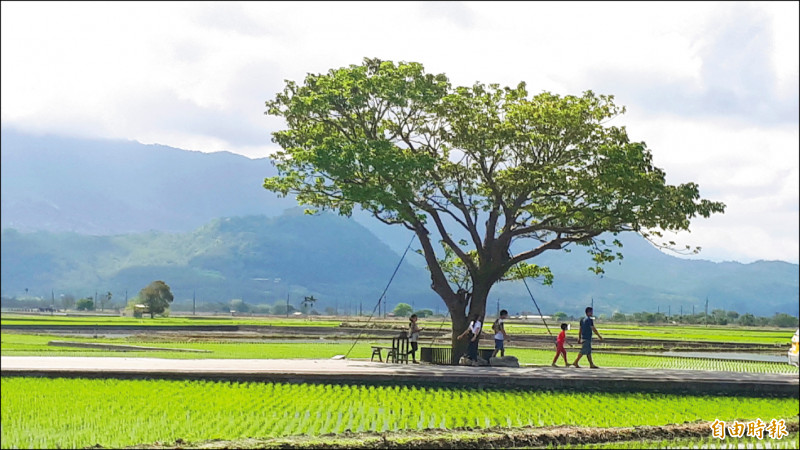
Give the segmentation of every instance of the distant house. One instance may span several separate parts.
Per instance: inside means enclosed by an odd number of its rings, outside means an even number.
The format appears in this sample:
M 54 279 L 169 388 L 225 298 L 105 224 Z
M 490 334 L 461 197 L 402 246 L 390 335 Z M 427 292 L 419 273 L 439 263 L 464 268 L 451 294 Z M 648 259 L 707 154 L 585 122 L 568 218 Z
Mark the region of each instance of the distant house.
M 135 304 L 133 308 L 133 316 L 137 318 L 142 318 L 144 314 L 149 314 L 149 309 L 146 305 L 142 304 Z
M 530 322 L 536 321 L 541 322 L 545 320 L 550 320 L 552 316 L 546 315 L 520 315 L 513 318 L 525 321 L 532 321 Z

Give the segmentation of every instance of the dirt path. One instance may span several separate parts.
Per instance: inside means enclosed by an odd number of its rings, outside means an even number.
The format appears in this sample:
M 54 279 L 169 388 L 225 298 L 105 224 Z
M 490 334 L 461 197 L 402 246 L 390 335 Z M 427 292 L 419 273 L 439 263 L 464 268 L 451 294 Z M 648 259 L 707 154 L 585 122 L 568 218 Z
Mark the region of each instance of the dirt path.
M 390 364 L 358 360 L 304 359 L 183 359 L 107 357 L 76 357 L 0 356 L 0 376 L 87 377 L 96 378 L 149 379 L 187 379 L 352 384 L 356 383 L 397 385 L 476 386 L 510 389 L 517 388 L 555 390 L 571 389 L 602 392 L 653 392 L 704 395 L 717 394 L 798 398 L 800 383 L 796 374 L 777 374 L 671 369 L 654 370 L 643 368 L 604 368 L 600 370 L 545 367 L 526 367 L 520 368 L 490 367 L 441 366 L 425 364 Z
M 127 448 L 160 449 L 223 449 L 246 448 L 317 449 L 475 449 L 562 446 L 627 441 L 658 440 L 669 440 L 685 438 L 708 438 L 711 434 L 710 422 L 697 422 L 674 425 L 615 428 L 547 427 L 502 429 L 458 430 L 429 430 L 409 432 L 365 433 L 348 433 L 310 437 L 299 437 L 267 439 L 215 440 L 190 443 L 179 440 L 172 444 L 160 443 L 133 446 Z M 798 433 L 798 417 L 787 419 L 787 432 Z

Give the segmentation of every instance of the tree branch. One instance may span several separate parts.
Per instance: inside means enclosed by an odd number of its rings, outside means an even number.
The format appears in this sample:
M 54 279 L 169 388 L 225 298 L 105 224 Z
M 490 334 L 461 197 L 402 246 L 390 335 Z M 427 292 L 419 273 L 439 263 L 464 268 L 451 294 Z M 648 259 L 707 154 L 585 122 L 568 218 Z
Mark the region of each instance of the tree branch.
M 455 294 L 450 286 L 444 273 L 438 261 L 429 237 L 429 232 L 420 221 L 416 220 L 410 223 L 419 240 L 423 250 L 423 255 L 426 261 L 431 277 L 432 283 L 431 287 L 447 303 L 448 299 L 453 298 Z M 447 304 L 448 308 L 452 308 L 452 305 Z
M 478 272 L 475 261 L 458 246 L 452 239 L 444 226 L 438 213 L 435 209 L 429 208 L 425 211 L 431 215 L 443 240 L 464 263 L 472 276 Z
M 447 200 L 463 214 L 464 218 L 463 222 L 457 219 L 453 213 L 449 211 L 447 213 L 456 219 L 469 234 L 475 245 L 479 255 L 484 256 L 483 249 L 474 219 L 469 210 L 463 198 L 463 190 L 460 177 L 457 177 L 458 188 L 458 197 L 453 196 L 447 189 L 443 181 L 440 176 L 434 173 L 432 177 L 437 188 Z

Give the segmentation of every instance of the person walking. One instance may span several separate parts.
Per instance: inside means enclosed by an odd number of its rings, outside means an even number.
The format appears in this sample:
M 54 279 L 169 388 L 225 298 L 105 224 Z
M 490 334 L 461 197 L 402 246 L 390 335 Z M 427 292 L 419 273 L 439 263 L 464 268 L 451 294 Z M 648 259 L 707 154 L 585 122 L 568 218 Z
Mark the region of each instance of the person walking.
M 593 307 L 586 307 L 585 312 L 586 316 L 580 320 L 580 329 L 579 333 L 578 344 L 582 344 L 581 349 L 576 359 L 572 365 L 575 367 L 581 367 L 577 364 L 585 354 L 590 364 L 590 368 L 600 368 L 594 364 L 591 354 L 592 350 L 592 333 L 594 332 L 601 341 L 603 339 L 595 327 L 592 317 L 593 311 Z
M 410 353 L 412 357 L 412 361 L 415 365 L 418 363 L 415 356 L 418 346 L 419 334 L 422 329 L 417 325 L 418 318 L 417 314 L 413 314 L 410 316 L 409 329 L 409 342 L 411 349 L 408 353 Z
M 456 339 L 461 339 L 468 336 L 469 340 L 469 344 L 467 353 L 467 357 L 477 364 L 478 358 L 478 350 L 479 340 L 482 328 L 482 324 L 481 317 L 477 314 L 473 314 L 469 317 L 471 318 L 468 328 Z
M 508 314 L 507 310 L 501 310 L 500 315 L 493 324 L 492 328 L 495 333 L 494 337 L 495 345 L 495 349 L 491 357 L 496 357 L 499 351 L 502 358 L 504 356 L 504 343 L 508 341 L 508 336 L 505 330 L 504 325 L 504 321 L 508 318 Z
M 570 366 L 567 359 L 567 354 L 565 349 L 566 333 L 569 324 L 563 323 L 560 326 L 562 331 L 558 335 L 556 343 L 556 354 L 553 360 L 552 365 L 554 367 L 558 366 L 556 363 L 559 357 L 559 356 L 563 356 L 566 368 Z

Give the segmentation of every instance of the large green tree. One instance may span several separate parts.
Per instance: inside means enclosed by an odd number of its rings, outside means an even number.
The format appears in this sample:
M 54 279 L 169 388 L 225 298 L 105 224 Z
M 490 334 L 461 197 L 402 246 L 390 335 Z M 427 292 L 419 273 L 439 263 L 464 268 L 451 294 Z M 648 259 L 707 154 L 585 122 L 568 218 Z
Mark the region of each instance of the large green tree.
M 302 84 L 287 80 L 285 89 L 266 103 L 268 114 L 284 118 L 288 128 L 274 133 L 272 138 L 282 149 L 274 156 L 279 175 L 265 179 L 264 187 L 281 195 L 295 194 L 299 203 L 350 215 L 357 205 L 384 223 L 403 226 L 416 233 L 430 273 L 433 290 L 443 299 L 452 317 L 455 354 L 465 345 L 454 338 L 466 328 L 468 314 L 484 315 L 487 297 L 494 284 L 508 278 L 542 276 L 547 283 L 549 270 L 526 262 L 549 250 L 561 250 L 573 245 L 585 246 L 593 256 L 595 272 L 602 272 L 602 264 L 622 256 L 600 239 L 602 233 L 637 232 L 652 240 L 663 231 L 688 230 L 691 218 L 724 211 L 724 204 L 701 199 L 697 184 L 667 185 L 664 172 L 652 164 L 652 154 L 643 142 L 630 142 L 624 127 L 609 125 L 608 120 L 625 112 L 608 96 L 586 91 L 580 96 L 562 96 L 546 92 L 530 96 L 523 82 L 514 88 L 477 83 L 470 87 L 453 87 L 444 74 L 427 74 L 421 64 L 367 59 L 361 64 L 308 75 Z M 461 267 L 468 275 L 467 289 L 460 289 L 453 275 Z M 442 242 L 447 252 L 435 252 L 437 242 Z
M 77 310 L 81 311 L 84 310 L 91 311 L 95 310 L 95 306 L 93 300 L 90 298 L 84 298 L 77 301 L 76 306 Z
M 168 285 L 163 281 L 157 280 L 159 281 L 154 281 L 140 291 L 138 296 L 142 304 L 146 306 L 150 313 L 152 319 L 155 314 L 161 314 L 165 312 L 174 298 Z
M 393 311 L 394 315 L 400 317 L 405 317 L 410 316 L 413 312 L 413 307 L 406 303 L 401 303 L 397 304 Z

